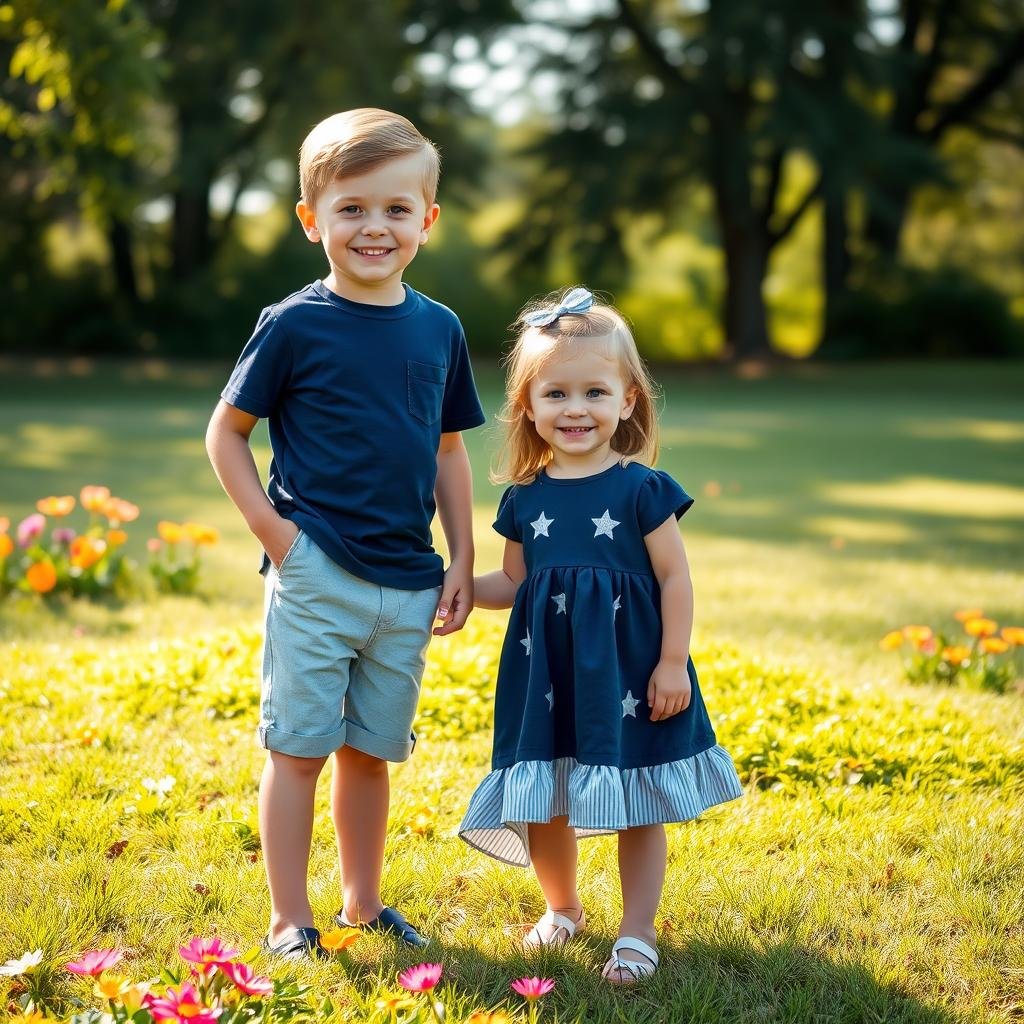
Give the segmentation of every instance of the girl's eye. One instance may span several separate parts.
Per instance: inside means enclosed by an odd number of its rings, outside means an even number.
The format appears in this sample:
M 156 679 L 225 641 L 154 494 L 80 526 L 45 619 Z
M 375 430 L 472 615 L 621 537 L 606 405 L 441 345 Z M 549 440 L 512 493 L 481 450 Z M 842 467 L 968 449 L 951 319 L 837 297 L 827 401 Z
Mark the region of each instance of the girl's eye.
M 593 388 L 588 390 L 587 395 L 588 398 L 598 398 L 602 396 L 606 393 L 603 389 L 597 388 Z
M 555 389 L 548 392 L 545 397 L 554 399 L 558 399 L 564 397 L 564 394 L 561 390 Z

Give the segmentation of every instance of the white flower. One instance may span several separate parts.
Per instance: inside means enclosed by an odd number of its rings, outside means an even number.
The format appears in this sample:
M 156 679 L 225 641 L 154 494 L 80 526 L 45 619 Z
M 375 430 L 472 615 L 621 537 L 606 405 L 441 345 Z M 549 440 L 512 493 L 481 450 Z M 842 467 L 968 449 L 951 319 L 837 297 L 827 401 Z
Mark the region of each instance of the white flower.
M 157 780 L 147 777 L 142 780 L 142 785 L 148 792 L 161 797 L 167 795 L 174 786 L 176 782 L 175 777 L 167 775 Z
M 31 952 L 25 952 L 19 960 L 8 960 L 4 965 L 0 966 L 0 975 L 7 976 L 13 976 L 30 973 L 42 961 L 43 955 L 41 948 Z

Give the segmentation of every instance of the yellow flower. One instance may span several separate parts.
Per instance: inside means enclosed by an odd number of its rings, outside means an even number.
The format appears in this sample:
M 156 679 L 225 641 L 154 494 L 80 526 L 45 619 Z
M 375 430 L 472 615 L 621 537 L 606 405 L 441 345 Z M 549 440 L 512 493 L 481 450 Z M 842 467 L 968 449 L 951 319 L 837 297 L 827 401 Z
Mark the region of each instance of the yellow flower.
M 201 524 L 192 522 L 186 522 L 182 524 L 182 529 L 187 538 L 197 545 L 211 545 L 216 543 L 219 539 L 219 533 L 215 528 Z
M 375 1007 L 380 1011 L 394 1015 L 404 1011 L 414 1009 L 417 1005 L 415 1000 L 405 993 L 378 998 L 375 1003 Z
M 106 534 L 106 538 L 107 544 L 111 547 L 115 547 L 123 545 L 127 540 L 127 533 L 119 529 L 109 529 Z
M 933 633 L 930 627 L 923 625 L 905 625 L 902 631 L 904 636 L 913 643 L 918 645 L 932 638 Z
M 903 632 L 899 630 L 895 630 L 887 633 L 880 641 L 880 647 L 884 650 L 894 650 L 899 648 L 902 644 L 904 639 Z
M 422 806 L 413 811 L 412 817 L 408 824 L 408 828 L 414 833 L 421 835 L 425 835 L 433 831 L 436 817 L 436 812 L 432 809 L 426 806 Z
M 513 1019 L 503 1010 L 490 1011 L 486 1010 L 476 1010 L 467 1019 L 467 1024 L 512 1024 Z
M 44 515 L 54 517 L 62 517 L 68 515 L 73 509 L 75 505 L 75 497 L 68 495 L 59 497 L 51 496 L 37 501 L 36 506 L 37 510 Z
M 128 985 L 128 979 L 124 976 L 108 971 L 103 971 L 96 979 L 94 990 L 96 996 L 103 999 L 113 1000 L 118 998 Z
M 163 541 L 168 544 L 176 544 L 185 539 L 183 525 L 169 521 L 160 521 L 157 525 L 158 534 Z
M 40 1024 L 49 1020 L 40 1009 L 30 1002 L 20 1014 L 10 1016 L 8 1019 L 16 1024 Z
M 1014 626 L 1003 627 L 1001 634 L 1002 638 L 1014 646 L 1024 646 L 1024 627 Z
M 105 504 L 110 497 L 110 489 L 104 486 L 90 485 L 83 487 L 80 493 L 80 500 L 83 507 L 90 512 L 102 512 Z
M 957 620 L 963 623 L 970 619 L 979 618 L 983 616 L 983 611 L 978 608 L 971 608 L 957 611 L 954 616 Z
M 951 665 L 959 665 L 966 661 L 970 655 L 970 649 L 962 644 L 943 647 L 941 654 L 942 659 Z
M 0 533 L 0 560 L 4 559 L 13 551 L 14 547 L 12 539 L 5 533 Z
M 964 621 L 964 629 L 968 635 L 978 637 L 988 637 L 994 635 L 998 629 L 998 624 L 993 620 L 985 618 L 972 618 Z
M 1001 654 L 1006 652 L 1011 646 L 1007 640 L 999 637 L 989 637 L 982 640 L 980 645 L 982 650 L 986 653 L 995 654 Z
M 77 727 L 73 735 L 75 739 L 83 745 L 90 746 L 98 745 L 102 742 L 102 738 L 97 727 L 91 724 L 84 724 Z
M 26 573 L 26 579 L 32 589 L 38 593 L 46 593 L 53 590 L 57 582 L 57 574 L 53 565 L 49 562 L 38 562 L 30 566 Z
M 359 928 L 333 928 L 320 934 L 320 944 L 331 953 L 340 952 L 355 943 L 362 935 Z
M 129 1014 L 133 1014 L 141 1007 L 150 987 L 148 982 L 143 982 L 126 986 L 121 993 L 121 1002 Z

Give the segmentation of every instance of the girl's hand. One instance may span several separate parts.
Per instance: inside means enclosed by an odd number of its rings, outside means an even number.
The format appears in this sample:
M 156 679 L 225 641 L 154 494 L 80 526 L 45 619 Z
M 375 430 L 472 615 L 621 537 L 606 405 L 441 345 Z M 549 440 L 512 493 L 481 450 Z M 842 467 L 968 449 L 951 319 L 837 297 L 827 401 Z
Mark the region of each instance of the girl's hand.
M 660 721 L 673 716 L 686 709 L 690 703 L 692 690 L 685 660 L 681 663 L 662 660 L 657 665 L 650 679 L 647 695 L 651 721 Z

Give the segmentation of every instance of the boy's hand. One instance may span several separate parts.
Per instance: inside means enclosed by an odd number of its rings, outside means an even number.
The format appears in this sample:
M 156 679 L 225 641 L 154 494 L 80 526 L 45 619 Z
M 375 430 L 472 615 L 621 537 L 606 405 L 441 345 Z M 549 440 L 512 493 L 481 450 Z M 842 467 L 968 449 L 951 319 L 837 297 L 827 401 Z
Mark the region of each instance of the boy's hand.
M 263 535 L 259 537 L 264 549 L 276 568 L 280 568 L 281 563 L 299 533 L 298 527 L 292 522 L 276 514 Z
M 466 566 L 458 562 L 452 562 L 445 574 L 444 582 L 436 616 L 443 624 L 432 631 L 435 636 L 443 636 L 460 630 L 465 623 L 473 606 L 473 578 L 471 566 Z
M 668 662 L 663 660 L 659 662 L 651 676 L 647 693 L 648 704 L 651 709 L 650 716 L 651 721 L 659 721 L 674 716 L 688 707 L 691 699 L 692 689 L 686 662 Z

